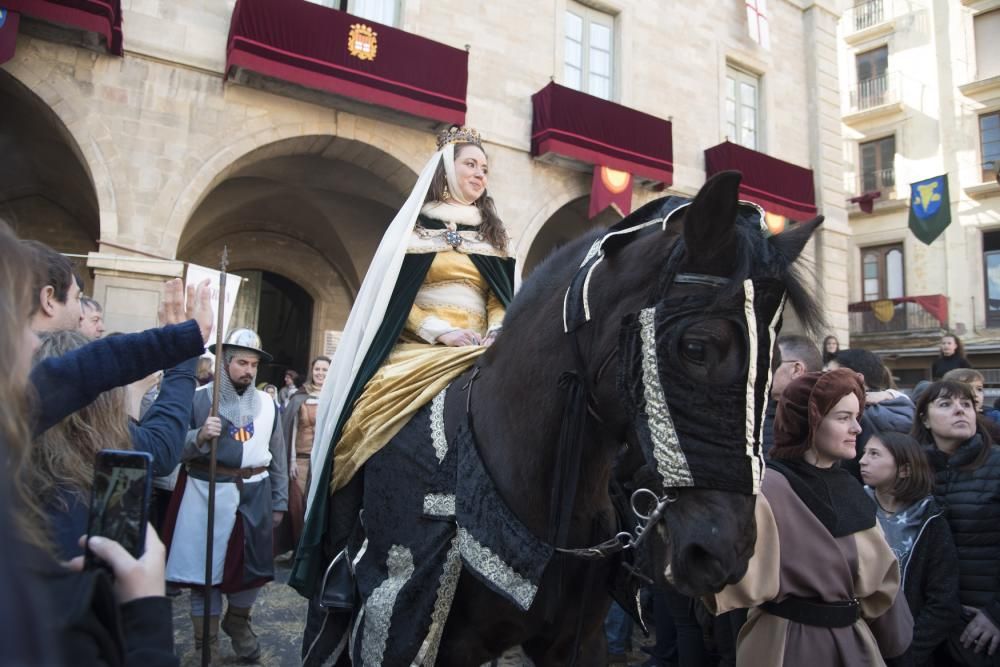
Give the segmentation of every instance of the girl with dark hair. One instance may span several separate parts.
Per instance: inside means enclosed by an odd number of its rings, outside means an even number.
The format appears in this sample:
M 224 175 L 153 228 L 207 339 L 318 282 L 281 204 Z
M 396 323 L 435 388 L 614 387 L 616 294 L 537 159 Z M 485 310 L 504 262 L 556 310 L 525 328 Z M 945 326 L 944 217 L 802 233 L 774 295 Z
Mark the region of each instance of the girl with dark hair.
M 1000 541 L 1000 447 L 993 445 L 987 433 L 977 427 L 974 392 L 968 384 L 952 381 L 939 381 L 931 384 L 922 392 L 917 402 L 912 435 L 923 445 L 935 475 L 933 492 L 937 502 L 945 508 L 957 549 L 959 573 L 959 598 L 962 605 L 962 621 L 948 638 L 948 653 L 960 665 L 997 665 L 1000 644 Z
M 824 338 L 822 348 L 822 353 L 824 369 L 826 369 L 828 364 L 832 361 L 836 354 L 840 351 L 839 342 L 836 336 L 832 335 L 829 335 Z
M 791 382 L 779 398 L 774 431 L 775 441 L 755 510 L 757 539 L 746 576 L 711 599 L 717 613 L 753 606 L 738 639 L 737 665 L 810 665 L 814 667 L 884 665 L 884 658 L 900 657 L 910 644 L 913 617 L 899 592 L 899 565 L 876 522 L 875 507 L 858 482 L 838 464 L 854 458 L 864 391 L 860 376 L 847 369 L 803 374 Z
M 945 374 L 950 371 L 959 368 L 971 368 L 971 364 L 966 360 L 964 347 L 959 337 L 952 333 L 947 333 L 940 339 L 940 356 L 932 363 L 932 379 L 937 380 L 942 379 Z
M 938 646 L 945 642 L 952 628 L 960 620 L 959 577 L 955 545 L 943 511 L 932 496 L 933 472 L 919 443 L 912 437 L 903 433 L 888 432 L 873 435 L 866 444 L 860 464 L 861 477 L 867 486 L 865 490 L 876 503 L 878 519 L 887 541 L 900 563 L 903 591 L 914 619 L 913 642 L 909 652 L 918 667 L 933 667 L 935 661 L 933 655 Z

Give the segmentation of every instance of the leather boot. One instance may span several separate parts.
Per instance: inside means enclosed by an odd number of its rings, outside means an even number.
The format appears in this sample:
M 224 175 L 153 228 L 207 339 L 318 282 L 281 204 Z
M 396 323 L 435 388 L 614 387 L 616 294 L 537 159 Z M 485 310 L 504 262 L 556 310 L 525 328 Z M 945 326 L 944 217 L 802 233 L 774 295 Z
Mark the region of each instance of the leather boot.
M 252 661 L 259 659 L 261 653 L 260 646 L 257 636 L 253 631 L 250 624 L 250 608 L 235 607 L 230 605 L 227 610 L 221 624 L 222 630 L 231 638 L 232 646 L 234 653 L 243 660 Z
M 218 633 L 220 625 L 220 620 L 218 615 L 214 615 L 209 618 L 210 627 L 209 630 L 210 634 L 209 638 L 211 662 L 215 662 L 218 650 Z M 194 633 L 195 644 L 195 648 L 199 661 L 204 640 L 203 629 L 203 617 L 191 615 Z

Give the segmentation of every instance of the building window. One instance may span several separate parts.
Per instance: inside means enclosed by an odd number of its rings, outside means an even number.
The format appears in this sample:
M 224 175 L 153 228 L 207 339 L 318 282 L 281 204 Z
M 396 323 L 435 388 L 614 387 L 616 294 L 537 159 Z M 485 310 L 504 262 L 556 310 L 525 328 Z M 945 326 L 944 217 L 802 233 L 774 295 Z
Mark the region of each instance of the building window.
M 755 42 L 766 49 L 770 47 L 769 40 L 769 30 L 767 10 L 767 0 L 746 0 L 746 10 L 749 36 Z
M 985 297 L 987 327 L 1000 327 L 1000 231 L 993 231 L 983 233 L 983 250 L 986 298 Z
M 888 48 L 885 46 L 856 55 L 857 89 L 855 93 L 855 105 L 857 109 L 862 110 L 874 107 L 886 103 L 889 87 L 888 64 Z
M 759 128 L 759 100 L 760 78 L 729 66 L 726 75 L 726 114 L 724 131 L 727 138 L 738 144 L 757 151 L 760 145 Z
M 1000 166 L 1000 111 L 979 116 L 982 163 L 982 182 L 992 182 L 996 177 L 997 171 Z
M 895 136 L 890 136 L 876 140 L 859 144 L 860 161 L 860 193 L 881 191 L 884 197 L 894 191 L 895 179 L 894 174 Z
M 614 64 L 614 17 L 574 2 L 568 2 L 565 18 L 564 59 L 564 85 L 610 101 L 614 94 L 613 68 Z
M 903 250 L 902 243 L 861 249 L 863 301 L 875 301 L 885 299 L 892 299 L 905 296 L 904 281 Z
M 399 16 L 399 0 L 306 0 L 310 2 L 349 13 L 363 19 L 391 26 L 396 26 Z
M 1000 33 L 1000 9 L 996 9 L 974 16 L 974 31 L 976 59 L 977 78 L 981 80 L 1000 75 L 1000 51 L 997 47 L 997 37 Z

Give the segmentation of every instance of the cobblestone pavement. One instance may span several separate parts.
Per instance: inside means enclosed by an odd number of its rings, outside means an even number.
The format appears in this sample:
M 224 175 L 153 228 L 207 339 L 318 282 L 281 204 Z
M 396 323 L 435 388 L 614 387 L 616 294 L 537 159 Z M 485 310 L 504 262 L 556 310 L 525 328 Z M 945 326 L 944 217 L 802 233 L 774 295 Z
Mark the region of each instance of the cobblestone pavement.
M 253 608 L 252 627 L 261 640 L 262 655 L 258 664 L 267 667 L 297 667 L 301 666 L 300 651 L 306 613 L 306 600 L 285 584 L 290 572 L 289 565 L 276 563 L 276 579 L 265 586 Z M 175 643 L 175 652 L 181 659 L 181 667 L 200 667 L 201 654 L 195 652 L 191 620 L 189 616 L 189 592 L 185 590 L 180 596 L 173 598 L 173 616 Z M 219 651 L 215 665 L 231 665 L 246 664 L 234 655 L 227 635 L 220 630 Z
M 267 667 L 297 667 L 301 666 L 300 651 L 306 613 L 306 600 L 286 585 L 290 572 L 290 564 L 275 563 L 276 579 L 265 586 L 253 608 L 252 626 L 260 639 L 262 650 L 261 658 L 257 664 Z M 190 602 L 190 593 L 186 590 L 180 595 L 173 598 L 173 617 L 175 644 L 175 652 L 181 659 L 181 667 L 200 667 L 200 652 L 195 653 L 191 620 L 189 616 Z M 218 655 L 214 665 L 235 665 L 246 664 L 234 655 L 227 635 L 220 630 Z M 532 663 L 516 648 L 494 663 L 500 667 L 524 667 Z M 627 661 L 618 664 L 638 665 L 649 657 L 638 651 L 628 653 Z M 643 639 L 637 629 L 632 641 L 635 646 L 651 642 Z

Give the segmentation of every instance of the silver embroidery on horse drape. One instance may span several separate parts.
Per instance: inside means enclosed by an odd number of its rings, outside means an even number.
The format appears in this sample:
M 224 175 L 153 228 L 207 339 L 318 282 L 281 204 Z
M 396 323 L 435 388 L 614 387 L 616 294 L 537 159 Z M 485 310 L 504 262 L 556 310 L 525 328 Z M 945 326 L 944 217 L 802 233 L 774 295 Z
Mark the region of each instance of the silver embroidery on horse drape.
M 663 389 L 660 383 L 656 347 L 654 318 L 655 308 L 651 307 L 641 310 L 638 317 L 641 325 L 640 333 L 642 344 L 642 376 L 649 428 L 653 444 L 653 452 L 658 472 L 662 478 L 665 487 L 689 487 L 695 484 L 686 458 L 680 444 L 667 404 Z
M 467 530 L 459 525 L 457 533 L 457 537 L 463 559 L 467 565 L 507 594 L 518 606 L 527 611 L 530 607 L 537 592 L 537 586 L 519 574 L 491 550 L 476 540 Z
M 422 644 L 414 661 L 413 665 L 418 667 L 424 665 L 429 666 L 434 665 L 445 625 L 452 605 L 461 571 L 461 557 L 457 537 L 451 543 L 440 578 L 437 596 L 431 616 L 431 623 L 427 636 Z
M 432 442 L 439 464 L 443 461 L 447 453 L 448 447 L 444 425 L 444 406 L 447 387 L 434 397 L 431 403 L 431 412 L 430 419 Z
M 455 498 L 454 494 L 443 494 L 433 493 L 425 495 L 423 503 L 423 513 L 428 516 L 451 517 L 455 516 Z
M 370 666 L 374 667 L 382 664 L 396 599 L 400 591 L 413 575 L 414 565 L 411 551 L 405 547 L 394 545 L 389 549 L 387 561 L 388 576 L 384 582 L 375 589 L 365 603 L 364 633 L 362 651 L 362 664 L 366 667 Z

